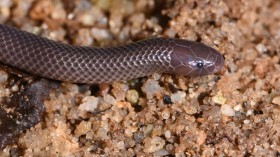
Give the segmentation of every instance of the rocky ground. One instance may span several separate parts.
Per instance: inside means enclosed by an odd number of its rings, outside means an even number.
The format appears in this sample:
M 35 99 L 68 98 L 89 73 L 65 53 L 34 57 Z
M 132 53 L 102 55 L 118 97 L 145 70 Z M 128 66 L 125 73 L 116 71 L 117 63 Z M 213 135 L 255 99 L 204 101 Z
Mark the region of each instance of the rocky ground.
M 76 45 L 99 46 L 108 46 L 121 44 L 155 36 L 182 38 L 202 42 L 216 49 L 224 55 L 226 63 L 225 67 L 220 73 L 204 77 L 192 78 L 162 74 L 157 74 L 124 82 L 116 82 L 112 84 L 81 85 L 63 82 L 57 88 L 52 90 L 45 104 L 46 111 L 41 122 L 30 129 L 22 133 L 16 143 L 8 146 L 0 152 L 0 156 L 91 156 L 95 155 L 114 156 L 258 156 L 280 156 L 280 150 L 280 12 L 280 1 L 272 0 L 241 0 L 237 1 L 223 0 L 163 0 L 72 0 L 0 0 L 0 22 L 9 25 L 55 40 Z M 16 85 L 10 86 L 12 76 L 8 70 L 0 70 L 0 97 L 6 97 L 21 87 Z

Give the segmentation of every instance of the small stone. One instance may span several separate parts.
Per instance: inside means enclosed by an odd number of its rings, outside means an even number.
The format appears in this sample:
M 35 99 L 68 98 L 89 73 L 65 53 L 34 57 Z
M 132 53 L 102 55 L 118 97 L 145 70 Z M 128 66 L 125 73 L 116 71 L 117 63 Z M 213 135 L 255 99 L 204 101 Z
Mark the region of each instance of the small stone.
M 168 139 L 171 138 L 171 131 L 170 130 L 166 130 L 164 134 L 166 136 L 164 137 Z
M 84 135 L 91 130 L 91 126 L 92 126 L 91 122 L 86 121 L 82 121 L 76 128 L 75 131 L 75 135 L 79 137 L 79 136 Z
M 148 153 L 152 153 L 162 149 L 163 148 L 165 144 L 165 140 L 164 140 L 160 137 L 154 137 L 154 138 L 146 140 L 145 143 L 145 145 L 144 152 Z
M 244 119 L 244 124 L 249 124 L 250 122 L 250 120 L 246 119 L 245 121 Z
M 166 156 L 170 154 L 171 153 L 166 150 L 166 149 L 162 149 L 157 151 L 153 154 L 156 156 Z
M 11 88 L 12 91 L 15 92 L 19 91 L 19 86 L 17 85 L 13 85 Z
M 36 2 L 32 8 L 30 12 L 30 15 L 32 19 L 40 20 L 43 19 L 47 18 L 53 11 L 54 6 L 51 0 L 40 0 Z
M 161 113 L 163 119 L 169 119 L 170 117 L 170 112 L 168 108 L 166 108 L 162 111 L 162 115 Z
M 235 116 L 235 112 L 234 109 L 232 109 L 230 105 L 226 104 L 225 104 L 221 106 L 221 113 L 227 116 Z
M 276 96 L 278 97 L 273 98 L 272 103 L 279 105 L 280 105 L 280 96 Z
M 163 103 L 166 104 L 172 104 L 172 101 L 170 97 L 171 96 L 165 95 L 163 97 Z
M 135 132 L 133 136 L 134 139 L 136 143 L 141 143 L 143 140 L 145 136 L 144 135 L 142 131 L 137 131 L 139 132 Z
M 124 141 L 119 141 L 121 142 L 118 142 L 116 146 L 117 146 L 118 149 L 125 149 L 125 146 Z
M 66 19 L 67 14 L 63 7 L 63 4 L 61 3 L 56 3 L 56 5 L 54 5 L 53 11 L 51 13 L 51 17 L 54 19 L 59 19 L 63 20 Z
M 215 96 L 212 97 L 212 100 L 214 103 L 221 104 L 221 105 L 226 103 L 227 99 L 224 97 L 223 96 L 221 92 L 217 92 Z
M 113 87 L 112 92 L 115 97 L 117 101 L 121 101 L 125 99 L 126 94 L 126 90 L 127 91 L 129 87 L 125 84 L 117 82 L 116 82 L 112 84 Z
M 144 135 L 147 135 L 151 133 L 154 127 L 154 125 L 153 124 L 149 124 L 145 127 L 144 127 L 143 131 Z
M 106 94 L 104 97 L 104 101 L 109 104 L 111 105 L 115 105 L 117 102 L 115 98 L 109 94 Z
M 205 141 L 207 137 L 206 133 L 202 130 L 201 129 L 198 133 L 197 142 L 198 145 L 202 145 Z
M 5 71 L 1 70 L 0 71 L 0 84 L 6 83 L 8 79 L 8 75 Z
M 94 112 L 94 111 L 97 107 L 97 106 L 100 101 L 101 100 L 97 97 L 92 96 L 88 96 L 86 97 L 81 101 L 83 102 L 78 108 L 78 109 L 89 112 Z
M 109 30 L 97 28 L 93 28 L 92 27 L 91 32 L 92 37 L 100 41 L 104 40 L 108 40 L 112 38 L 112 37 L 108 31 Z
M 249 116 L 253 114 L 255 112 L 252 110 L 248 110 L 246 114 L 246 116 Z
M 186 93 L 181 91 L 179 91 L 171 95 L 171 99 L 173 103 L 182 104 L 184 103 L 186 99 L 185 100 L 186 96 Z
M 126 99 L 133 104 L 136 104 L 138 102 L 139 96 L 138 92 L 135 90 L 128 90 L 126 93 Z
M 261 44 L 261 43 L 257 45 L 256 48 L 259 53 L 265 53 L 263 52 L 267 51 L 267 49 L 264 44 Z
M 234 109 L 236 111 L 240 111 L 242 109 L 242 105 L 238 104 L 240 105 L 235 106 Z
M 148 79 L 146 83 L 141 87 L 143 88 L 141 88 L 144 93 L 146 93 L 147 97 L 150 98 L 151 98 L 156 95 L 156 94 L 161 92 L 162 88 L 159 84 L 158 81 L 152 79 Z

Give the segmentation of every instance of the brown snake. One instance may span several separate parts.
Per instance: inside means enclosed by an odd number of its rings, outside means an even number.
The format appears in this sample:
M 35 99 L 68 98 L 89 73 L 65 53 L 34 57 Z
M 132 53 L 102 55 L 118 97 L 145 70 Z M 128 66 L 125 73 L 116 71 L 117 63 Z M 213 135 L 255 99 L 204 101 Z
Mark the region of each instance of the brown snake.
M 200 76 L 215 73 L 223 67 L 224 61 L 223 57 L 214 49 L 203 44 L 191 41 L 179 39 L 159 38 L 154 38 L 140 41 L 120 46 L 102 48 L 75 46 L 65 44 L 37 36 L 33 34 L 0 24 L 0 62 L 9 66 L 40 76 L 51 79 L 81 83 L 108 83 L 116 81 L 127 80 L 152 74 L 156 72 L 161 73 L 168 73 L 189 76 Z

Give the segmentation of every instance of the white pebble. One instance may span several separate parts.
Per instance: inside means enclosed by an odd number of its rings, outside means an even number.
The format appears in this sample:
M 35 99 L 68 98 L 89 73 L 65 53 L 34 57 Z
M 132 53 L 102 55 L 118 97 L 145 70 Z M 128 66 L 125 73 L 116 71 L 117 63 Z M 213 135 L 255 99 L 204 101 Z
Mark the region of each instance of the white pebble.
M 160 137 L 155 137 L 152 139 L 147 143 L 145 143 L 145 145 L 144 152 L 148 153 L 152 153 L 162 149 L 163 148 L 165 144 L 165 140 L 164 140 Z
M 186 95 L 186 93 L 181 91 L 179 91 L 171 95 L 171 99 L 173 103 L 181 104 L 185 101 Z
M 162 149 L 157 151 L 153 154 L 156 156 L 160 156 L 158 157 L 162 156 L 166 156 L 170 154 L 166 149 Z
M 156 81 L 152 79 L 148 79 L 146 83 L 141 87 L 143 88 L 141 88 L 144 93 L 146 93 L 146 94 L 148 98 L 153 98 L 151 97 L 155 96 L 156 93 L 161 92 L 162 88 L 159 84 L 158 81 Z
M 120 149 L 125 149 L 125 146 L 124 141 L 121 141 L 117 143 L 117 147 Z
M 257 51 L 262 54 L 263 53 L 267 51 L 267 49 L 264 44 L 258 44 L 256 47 Z
M 240 111 L 242 109 L 242 105 L 238 104 L 240 105 L 235 106 L 234 109 L 236 111 Z
M 171 138 L 171 131 L 170 130 L 166 130 L 164 135 L 166 136 L 164 137 L 168 139 Z
M 107 39 L 107 40 L 112 38 L 112 37 L 108 31 L 109 30 L 97 28 L 92 28 L 91 31 L 92 36 L 96 39 L 98 40 L 102 40 Z
M 249 124 L 250 122 L 250 120 L 244 120 L 244 124 Z
M 15 92 L 19 91 L 19 89 L 18 85 L 13 85 L 11 88 L 12 91 Z
M 112 96 L 110 94 L 106 94 L 104 97 L 104 101 L 109 104 L 111 105 L 115 105 L 116 103 L 116 99 Z
M 225 104 L 221 106 L 221 113 L 227 116 L 235 116 L 235 112 L 231 107 L 230 105 L 226 104 Z
M 248 110 L 246 114 L 246 116 L 249 116 L 253 114 L 253 110 Z
M 83 103 L 77 108 L 84 111 L 92 112 L 96 109 L 99 102 L 100 102 L 100 98 L 92 96 L 89 96 L 85 97 L 82 101 Z

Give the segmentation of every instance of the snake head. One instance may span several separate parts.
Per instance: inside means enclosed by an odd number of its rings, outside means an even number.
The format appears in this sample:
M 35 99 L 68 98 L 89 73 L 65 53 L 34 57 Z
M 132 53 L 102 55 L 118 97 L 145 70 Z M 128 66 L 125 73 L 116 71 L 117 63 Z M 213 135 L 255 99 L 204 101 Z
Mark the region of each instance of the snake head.
M 171 61 L 172 73 L 188 76 L 201 76 L 210 74 L 215 73 L 221 69 L 224 65 L 224 60 L 222 56 L 219 52 L 212 48 L 201 43 L 189 41 L 188 40 L 176 39 L 174 43 L 175 43 L 173 51 L 171 54 Z

